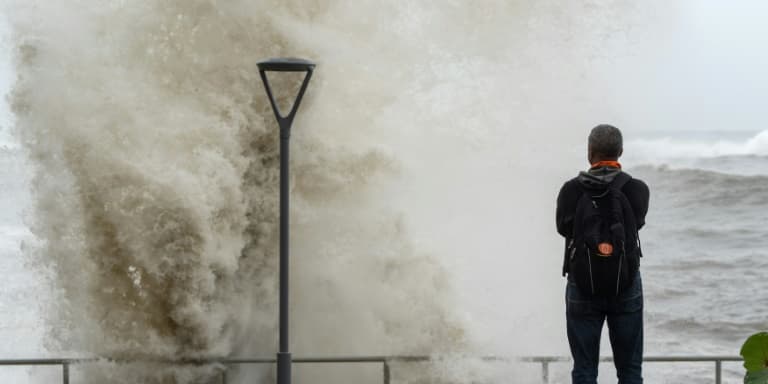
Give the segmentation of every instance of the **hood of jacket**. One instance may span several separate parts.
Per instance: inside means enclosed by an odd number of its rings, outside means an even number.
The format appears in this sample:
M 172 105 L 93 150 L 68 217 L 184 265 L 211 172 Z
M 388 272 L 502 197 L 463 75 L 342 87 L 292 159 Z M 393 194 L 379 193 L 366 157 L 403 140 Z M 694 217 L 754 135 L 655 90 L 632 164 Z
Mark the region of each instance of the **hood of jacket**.
M 580 172 L 577 178 L 580 184 L 589 189 L 598 190 L 606 189 L 611 182 L 616 178 L 616 176 L 622 172 L 620 168 L 609 166 L 590 168 L 589 170 Z

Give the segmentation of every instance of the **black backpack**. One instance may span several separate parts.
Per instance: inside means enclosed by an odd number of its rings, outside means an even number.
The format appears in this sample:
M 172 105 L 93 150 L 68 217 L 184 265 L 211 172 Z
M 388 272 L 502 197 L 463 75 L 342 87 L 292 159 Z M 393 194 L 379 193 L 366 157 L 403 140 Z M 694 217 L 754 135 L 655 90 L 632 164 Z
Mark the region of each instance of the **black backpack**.
M 580 185 L 583 192 L 577 203 L 573 225 L 573 234 L 566 247 L 565 262 L 568 272 L 583 293 L 605 297 L 618 295 L 631 285 L 638 271 L 641 254 L 638 232 L 634 213 L 622 188 L 632 177 L 622 171 L 605 189 L 593 189 Z

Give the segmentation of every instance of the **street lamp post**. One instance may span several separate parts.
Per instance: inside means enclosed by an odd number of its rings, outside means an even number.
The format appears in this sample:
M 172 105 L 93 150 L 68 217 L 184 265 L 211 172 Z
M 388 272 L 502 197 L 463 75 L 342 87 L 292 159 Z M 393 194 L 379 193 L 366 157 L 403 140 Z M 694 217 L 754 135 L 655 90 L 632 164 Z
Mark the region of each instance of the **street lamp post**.
M 291 384 L 291 355 L 289 349 L 289 228 L 289 157 L 291 126 L 316 64 L 306 60 L 291 58 L 279 58 L 268 60 L 258 63 L 259 71 L 280 130 L 280 269 L 279 283 L 280 287 L 279 306 L 279 350 L 277 354 L 277 384 Z M 306 72 L 302 85 L 290 111 L 287 116 L 282 115 L 274 97 L 266 75 L 266 71 L 287 72 Z

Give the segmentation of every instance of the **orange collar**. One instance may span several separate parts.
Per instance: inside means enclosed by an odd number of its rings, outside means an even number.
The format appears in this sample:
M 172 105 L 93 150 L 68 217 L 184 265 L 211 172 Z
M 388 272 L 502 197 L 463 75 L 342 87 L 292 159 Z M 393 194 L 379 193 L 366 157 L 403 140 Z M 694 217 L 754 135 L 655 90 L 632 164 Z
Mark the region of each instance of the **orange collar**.
M 606 167 L 612 167 L 621 169 L 621 164 L 617 161 L 600 161 L 591 165 L 591 168 Z

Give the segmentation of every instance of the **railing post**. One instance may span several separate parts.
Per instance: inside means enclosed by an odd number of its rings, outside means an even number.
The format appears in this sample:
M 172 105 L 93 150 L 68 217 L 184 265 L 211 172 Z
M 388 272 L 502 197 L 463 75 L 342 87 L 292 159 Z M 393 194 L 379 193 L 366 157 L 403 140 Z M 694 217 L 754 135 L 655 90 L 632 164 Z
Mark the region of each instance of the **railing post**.
M 549 361 L 545 360 L 542 360 L 542 379 L 543 383 L 548 384 L 549 382 Z
M 227 373 L 226 368 L 221 371 L 221 384 L 227 384 Z
M 722 368 L 722 364 L 721 360 L 715 360 L 715 383 L 717 384 L 721 384 L 722 380 L 721 378 L 722 374 L 721 372 Z
M 69 363 L 65 361 L 65 362 L 62 363 L 62 372 L 63 376 L 62 381 L 63 384 L 69 384 Z
M 383 360 L 383 384 L 390 384 L 390 375 L 391 373 L 389 364 L 387 360 Z

